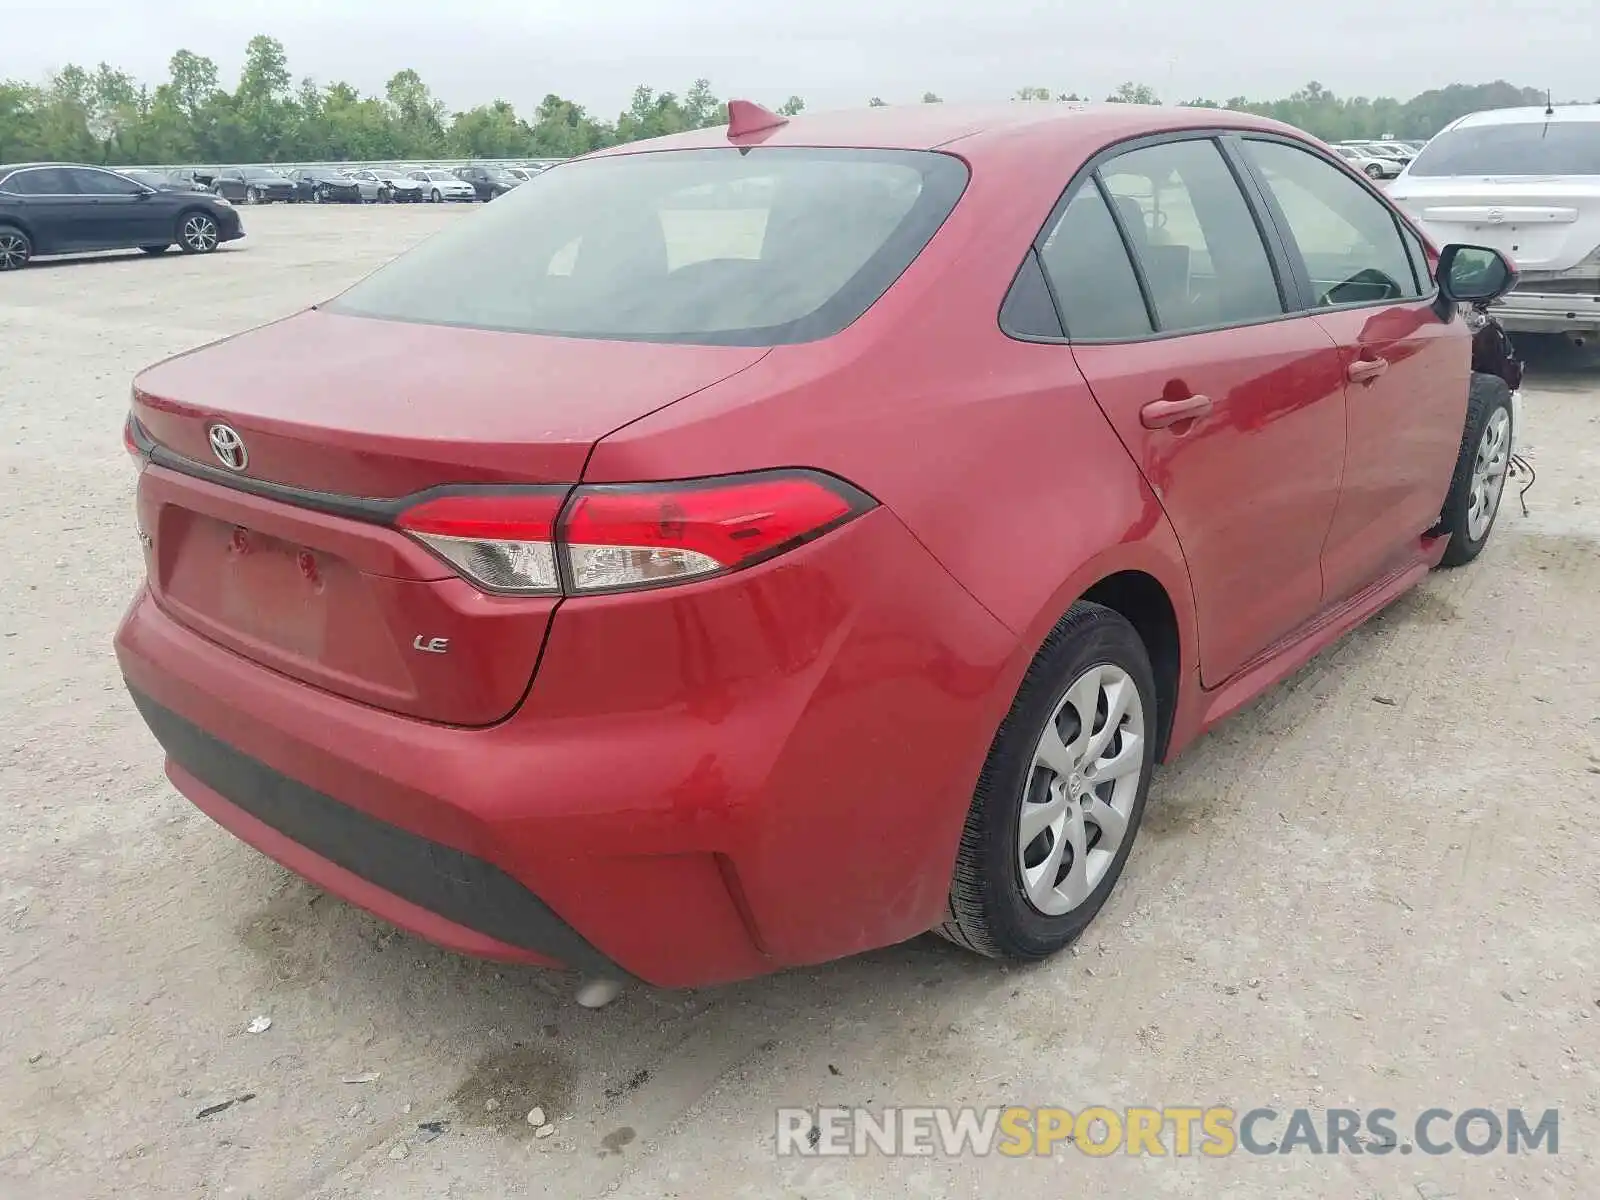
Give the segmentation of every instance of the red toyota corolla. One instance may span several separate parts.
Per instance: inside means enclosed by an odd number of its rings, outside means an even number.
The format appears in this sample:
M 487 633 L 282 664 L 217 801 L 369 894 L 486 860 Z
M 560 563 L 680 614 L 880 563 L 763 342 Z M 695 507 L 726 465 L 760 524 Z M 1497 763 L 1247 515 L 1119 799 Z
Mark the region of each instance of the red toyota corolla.
M 1071 942 L 1104 902 L 1132 849 L 1153 767 L 1419 580 L 1432 565 L 1470 560 L 1488 539 L 1508 467 L 1512 408 L 1506 380 L 1471 372 L 1472 336 L 1455 302 L 1491 300 L 1514 276 L 1494 251 L 1431 248 L 1383 196 L 1326 149 L 1280 124 L 1215 111 L 1018 104 L 987 112 L 936 104 L 782 120 L 736 103 L 733 126 L 627 146 L 553 169 L 312 310 L 162 363 L 137 378 L 129 427 L 148 577 L 116 637 L 122 672 L 180 790 L 221 825 L 321 886 L 427 938 L 466 952 L 671 985 L 705 984 L 846 955 L 934 929 L 986 955 L 1039 958 Z

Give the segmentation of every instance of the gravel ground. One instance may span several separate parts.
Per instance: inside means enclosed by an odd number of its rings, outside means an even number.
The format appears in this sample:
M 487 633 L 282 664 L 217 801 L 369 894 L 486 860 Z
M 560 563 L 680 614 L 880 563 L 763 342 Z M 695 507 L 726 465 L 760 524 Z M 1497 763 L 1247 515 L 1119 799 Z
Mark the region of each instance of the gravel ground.
M 0 1195 L 7 1197 L 708 1197 L 1222 1197 L 1255 1200 L 1594 1196 L 1600 1095 L 1600 715 L 1600 496 L 1600 364 L 1542 346 L 1529 388 L 1523 449 L 1541 472 L 1526 519 L 1509 498 L 1492 546 L 1473 568 L 1436 576 L 1162 771 L 1128 875 L 1078 953 L 1028 970 L 1004 970 L 928 938 L 831 966 L 699 993 L 630 992 L 599 1013 L 576 1008 L 569 978 L 460 959 L 428 947 L 305 885 L 209 823 L 165 783 L 157 750 L 122 691 L 108 642 L 141 570 L 119 433 L 132 373 L 157 358 L 316 301 L 465 211 L 273 208 L 245 214 L 251 237 L 209 258 L 117 256 L 42 265 L 0 279 L 0 953 Z M 780 1104 L 1312 1105 L 1561 1109 L 1560 1154 L 1088 1159 L 775 1159 L 772 1132 Z M 556 1131 L 535 1139 L 524 1117 L 537 1103 Z

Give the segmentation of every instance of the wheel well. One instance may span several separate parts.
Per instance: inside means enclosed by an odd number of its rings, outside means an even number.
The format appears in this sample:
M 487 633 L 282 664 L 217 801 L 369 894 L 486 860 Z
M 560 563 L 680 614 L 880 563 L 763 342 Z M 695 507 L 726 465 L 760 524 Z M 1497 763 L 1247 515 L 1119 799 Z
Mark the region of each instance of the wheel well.
M 1125 571 L 1103 578 L 1085 593 L 1081 599 L 1114 609 L 1134 626 L 1145 646 L 1151 661 L 1157 689 L 1158 716 L 1157 761 L 1164 759 L 1177 703 L 1181 661 L 1178 624 L 1172 604 L 1164 588 L 1153 576 L 1139 571 Z

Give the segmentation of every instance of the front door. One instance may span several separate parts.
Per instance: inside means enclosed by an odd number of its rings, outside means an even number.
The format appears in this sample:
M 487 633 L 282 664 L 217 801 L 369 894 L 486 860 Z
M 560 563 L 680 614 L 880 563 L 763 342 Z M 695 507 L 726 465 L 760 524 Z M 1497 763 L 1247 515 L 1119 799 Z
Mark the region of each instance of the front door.
M 174 238 L 174 224 L 161 197 L 134 181 L 111 172 L 93 168 L 75 167 L 66 171 L 81 197 L 81 216 L 86 238 L 92 247 L 110 249 L 152 244 L 169 244 Z
M 1342 366 L 1333 341 L 1314 318 L 1288 316 L 1287 294 L 1257 219 L 1217 141 L 1190 135 L 1142 144 L 1108 159 L 1078 188 L 1040 252 L 1059 301 L 1076 360 L 1102 409 L 1160 499 L 1183 549 L 1195 597 L 1203 683 L 1214 688 L 1319 611 L 1323 597 L 1320 551 L 1336 507 L 1344 454 L 1345 425 Z
M 1303 147 L 1267 137 L 1245 137 L 1242 151 L 1259 174 L 1276 221 L 1285 229 L 1291 268 L 1302 276 L 1315 319 L 1339 345 L 1345 377 L 1348 450 L 1340 499 L 1324 548 L 1323 565 L 1328 601 L 1339 601 L 1416 557 L 1419 537 L 1437 522 L 1460 445 L 1468 400 L 1463 383 L 1470 360 L 1470 339 L 1461 321 L 1440 319 L 1427 263 L 1419 238 L 1377 193 L 1336 164 Z

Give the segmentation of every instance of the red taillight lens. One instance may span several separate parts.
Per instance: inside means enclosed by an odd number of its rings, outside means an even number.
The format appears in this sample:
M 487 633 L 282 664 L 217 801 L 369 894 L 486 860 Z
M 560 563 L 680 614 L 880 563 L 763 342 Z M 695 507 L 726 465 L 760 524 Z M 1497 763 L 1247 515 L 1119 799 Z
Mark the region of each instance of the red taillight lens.
M 572 587 L 579 592 L 646 586 L 733 569 L 758 561 L 820 534 L 864 510 L 862 495 L 827 477 L 797 472 L 698 483 L 617 487 L 600 486 L 580 489 L 564 517 L 561 538 Z
M 148 457 L 149 438 L 143 432 L 131 412 L 125 421 L 122 433 L 123 448 L 135 461 L 136 468 L 142 469 Z
M 815 538 L 869 509 L 875 502 L 858 490 L 832 477 L 805 471 L 776 472 L 670 484 L 604 485 L 578 488 L 562 513 L 563 489 L 504 491 L 466 489 L 428 499 L 401 514 L 396 523 L 488 591 L 554 594 L 566 589 L 574 593 L 635 589 L 688 580 L 745 567 Z
M 555 559 L 555 526 L 567 489 L 505 492 L 474 490 L 433 497 L 403 512 L 397 520 L 398 526 L 418 539 L 476 583 L 489 590 L 527 594 L 557 594 L 561 587 Z

